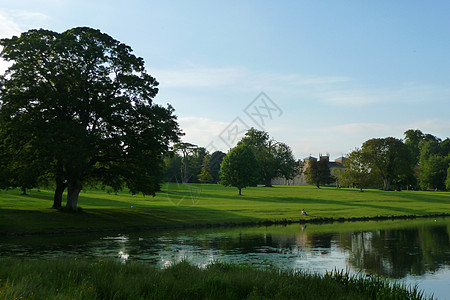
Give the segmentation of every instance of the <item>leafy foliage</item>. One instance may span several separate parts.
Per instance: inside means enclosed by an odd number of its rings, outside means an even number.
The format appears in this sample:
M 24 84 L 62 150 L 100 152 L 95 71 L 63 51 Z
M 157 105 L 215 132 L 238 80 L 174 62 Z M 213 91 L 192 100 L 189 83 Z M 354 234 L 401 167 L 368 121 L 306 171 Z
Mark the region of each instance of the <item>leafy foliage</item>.
M 203 161 L 201 173 L 198 176 L 198 180 L 202 183 L 213 183 L 213 177 L 210 170 L 210 160 L 208 156 L 209 155 L 205 155 Z
M 450 164 L 447 170 L 446 186 L 446 189 L 449 190 L 450 190 Z
M 210 165 L 210 170 L 211 174 L 213 177 L 212 183 L 218 183 L 220 180 L 220 167 L 223 160 L 226 155 L 226 154 L 220 151 L 216 151 L 211 154 Z
M 371 139 L 363 143 L 361 151 L 363 156 L 364 162 L 371 171 L 372 172 L 383 179 L 384 185 L 384 190 L 390 190 L 392 181 L 395 180 L 400 180 L 400 177 L 405 174 L 412 174 L 412 169 L 413 165 L 409 148 L 400 140 L 392 137 L 385 138 L 379 138 Z
M 220 183 L 225 186 L 232 186 L 238 188 L 240 196 L 242 189 L 248 186 L 256 186 L 259 178 L 258 171 L 258 163 L 250 146 L 243 144 L 241 144 L 230 150 L 228 154 L 224 158 L 221 165 L 220 174 L 221 179 Z
M 181 142 L 174 145 L 174 150 L 177 152 L 181 152 L 182 156 L 182 163 L 181 175 L 182 183 L 186 183 L 189 182 L 190 178 L 192 178 L 192 176 L 190 172 L 190 160 L 189 158 L 190 154 L 198 148 L 198 146 L 190 143 L 185 142 Z
M 283 143 L 277 142 L 270 138 L 267 132 L 266 132 L 251 128 L 239 142 L 238 145 L 244 144 L 249 146 L 253 149 L 258 165 L 260 181 L 263 181 L 266 187 L 270 187 L 272 179 L 278 176 L 282 176 L 288 179 L 290 179 L 294 177 L 296 173 L 296 161 L 289 146 Z
M 175 153 L 171 153 L 171 154 L 166 156 L 164 159 L 164 174 L 163 178 L 164 182 L 181 182 L 182 159 L 182 157 Z
M 420 184 L 422 189 L 438 189 L 442 190 L 446 188 L 446 182 L 447 172 L 450 162 L 450 138 L 443 141 L 435 137 L 422 141 L 420 145 L 420 176 L 419 174 Z
M 366 164 L 361 149 L 357 149 L 352 151 L 344 161 L 344 165 L 346 169 L 342 174 L 341 182 L 345 186 L 355 186 L 361 189 L 359 190 L 363 192 L 363 188 L 369 185 L 374 182 L 374 179 L 368 164 Z
M 305 171 L 306 183 L 315 185 L 318 189 L 323 184 L 327 184 L 331 182 L 331 175 L 329 166 L 329 162 L 328 158 L 323 157 L 319 160 L 315 159 L 309 159 L 308 163 L 305 166 Z
M 39 167 L 52 174 L 57 183 L 66 182 L 68 190 L 68 207 L 76 210 L 79 193 L 84 184 L 102 182 L 117 190 L 125 185 L 134 193 L 154 194 L 159 188 L 159 181 L 162 171 L 162 157 L 168 151 L 170 143 L 177 141 L 180 134 L 172 106 L 162 107 L 151 102 L 156 95 L 158 82 L 145 71 L 143 59 L 133 55 L 130 47 L 97 30 L 85 27 L 78 27 L 59 33 L 46 30 L 31 30 L 19 36 L 1 40 L 0 45 L 4 47 L 0 57 L 13 63 L 4 76 L 0 77 L 0 123 L 3 140 L 9 139 L 8 147 L 21 150 L 20 141 L 26 141 L 31 151 L 25 153 L 28 160 L 40 162 Z M 15 155 L 14 162 L 21 160 L 20 155 Z M 29 165 L 26 169 L 30 170 L 35 166 Z

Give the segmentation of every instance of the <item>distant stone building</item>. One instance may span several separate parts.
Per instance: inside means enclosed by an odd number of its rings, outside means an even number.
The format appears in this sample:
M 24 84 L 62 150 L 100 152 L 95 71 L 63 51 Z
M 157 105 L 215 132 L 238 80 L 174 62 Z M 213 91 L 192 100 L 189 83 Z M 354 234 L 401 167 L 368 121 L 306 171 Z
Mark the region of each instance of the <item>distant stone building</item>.
M 318 160 L 314 157 L 310 156 L 303 159 L 303 165 L 301 169 L 301 173 L 297 175 L 292 179 L 288 179 L 279 177 L 272 179 L 272 185 L 308 185 L 306 181 L 304 173 L 307 169 L 311 160 Z M 328 160 L 329 167 L 330 169 L 330 173 L 333 174 L 335 169 L 345 169 L 343 164 L 345 159 L 344 155 L 338 158 L 331 162 L 329 160 L 329 155 L 328 153 L 325 155 L 319 154 L 319 160 L 324 160 L 324 159 Z

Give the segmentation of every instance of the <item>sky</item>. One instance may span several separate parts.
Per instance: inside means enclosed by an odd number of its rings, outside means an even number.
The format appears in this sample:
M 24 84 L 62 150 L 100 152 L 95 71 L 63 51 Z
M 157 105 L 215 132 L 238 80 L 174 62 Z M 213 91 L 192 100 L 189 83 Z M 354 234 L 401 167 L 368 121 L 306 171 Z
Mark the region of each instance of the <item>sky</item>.
M 174 107 L 180 126 L 185 134 L 183 140 L 206 148 L 211 152 L 218 150 L 227 152 L 250 127 L 266 131 L 275 140 L 289 145 L 297 159 L 329 153 L 331 159 L 345 155 L 372 138 L 392 137 L 403 138 L 406 130 L 416 128 L 444 139 L 450 136 L 450 1 L 389 0 L 369 1 L 354 0 L 330 1 L 251 1 L 175 1 L 131 0 L 126 1 L 100 0 L 0 0 L 0 38 L 8 38 L 31 29 L 43 28 L 59 32 L 82 25 L 95 28 L 132 47 L 135 55 L 144 58 L 147 71 L 159 81 L 159 92 L 154 101 L 159 104 L 169 103 Z M 0 60 L 0 74 L 8 67 L 7 63 Z

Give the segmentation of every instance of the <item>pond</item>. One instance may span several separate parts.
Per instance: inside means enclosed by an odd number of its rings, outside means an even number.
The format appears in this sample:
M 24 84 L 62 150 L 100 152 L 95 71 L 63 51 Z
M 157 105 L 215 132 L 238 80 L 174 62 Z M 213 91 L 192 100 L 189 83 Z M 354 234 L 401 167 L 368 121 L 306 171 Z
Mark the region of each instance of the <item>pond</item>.
M 144 261 L 159 267 L 165 267 L 175 262 L 186 259 L 199 266 L 204 266 L 214 261 L 248 264 L 263 268 L 274 266 L 283 269 L 322 273 L 336 269 L 348 270 L 353 273 L 377 274 L 410 284 L 416 284 L 429 295 L 433 293 L 437 299 L 450 299 L 450 218 L 445 218 L 394 221 L 372 222 L 352 222 L 317 225 L 305 225 L 295 224 L 286 226 L 223 228 L 188 230 L 172 230 L 123 234 L 93 234 L 62 236 L 4 238 L 0 239 L 0 256 L 21 256 L 41 259 L 76 256 L 96 259 L 113 258 L 124 262 L 132 260 Z

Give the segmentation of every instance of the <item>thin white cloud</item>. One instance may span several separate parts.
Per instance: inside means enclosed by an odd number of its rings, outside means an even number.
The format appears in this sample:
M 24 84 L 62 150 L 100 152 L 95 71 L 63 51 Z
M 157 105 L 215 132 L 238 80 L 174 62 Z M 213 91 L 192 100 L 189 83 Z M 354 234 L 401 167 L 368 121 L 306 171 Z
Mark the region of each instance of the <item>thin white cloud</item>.
M 320 129 L 310 130 L 313 132 L 317 132 L 326 133 L 331 135 L 338 134 L 357 135 L 366 134 L 372 136 L 385 136 L 385 134 L 391 133 L 397 129 L 392 127 L 404 128 L 402 125 L 394 126 L 390 124 L 374 123 L 351 123 L 347 124 L 342 124 L 334 126 L 319 128 Z
M 19 10 L 9 10 L 8 13 L 15 20 L 22 26 L 20 27 L 28 27 L 33 26 L 37 24 L 41 24 L 46 22 L 50 20 L 50 18 L 48 15 L 38 12 L 34 12 Z
M 420 129 L 422 132 L 434 134 L 438 135 L 439 138 L 444 138 L 450 137 L 450 136 L 442 136 L 441 134 L 450 132 L 450 120 L 444 120 L 435 118 L 433 119 L 429 119 L 419 120 L 412 123 L 411 123 L 405 131 L 408 129 Z
M 18 23 L 17 23 L 11 18 L 9 14 L 2 10 L 0 10 L 0 39 L 3 38 L 7 38 L 20 34 L 21 30 L 21 28 Z M 0 59 L 0 74 L 3 74 L 6 70 L 11 64 L 7 62 L 2 59 Z M 1 48 L 0 51 L 2 50 Z
M 48 15 L 38 12 L 27 11 L 21 10 L 10 10 L 0 9 L 0 37 L 5 38 L 10 37 L 14 35 L 18 35 L 25 30 L 36 27 L 42 27 L 51 19 Z
M 174 70 L 153 69 L 152 71 L 162 86 L 169 88 L 194 88 L 217 87 L 229 86 L 235 84 L 244 77 L 246 72 L 244 70 L 237 68 L 206 68 L 201 67 L 197 68 L 189 68 Z
M 37 25 L 40 27 L 47 22 L 50 18 L 46 15 L 42 13 L 38 12 L 33 12 L 21 10 L 8 10 L 0 9 L 0 38 L 9 38 L 15 35 L 18 36 L 24 31 Z M 0 60 L 0 74 L 3 74 L 6 70 L 11 64 L 1 59 Z
M 211 144 L 219 150 L 226 151 L 227 147 L 221 143 L 219 136 L 230 123 L 223 122 L 213 121 L 207 118 L 195 117 L 182 117 L 178 119 L 180 126 L 185 134 L 186 135 L 182 137 L 183 141 L 192 143 L 202 147 L 206 147 Z
M 423 85 L 415 83 L 409 83 L 396 87 L 379 89 L 367 87 L 368 88 L 363 88 L 356 86 L 351 86 L 347 85 L 338 88 L 328 87 L 317 93 L 320 101 L 329 105 L 338 106 L 346 105 L 358 107 L 375 104 L 391 103 L 390 105 L 399 103 L 402 104 L 409 104 L 429 102 L 442 102 L 447 103 L 450 98 L 450 89 L 446 87 L 435 85 Z
M 292 87 L 316 86 L 328 84 L 333 84 L 351 81 L 349 77 L 338 77 L 328 76 L 324 77 L 314 76 L 307 77 L 296 74 L 281 74 L 263 73 L 252 71 L 239 67 L 227 67 L 219 68 L 198 66 L 190 65 L 190 66 L 178 69 L 153 69 L 151 70 L 162 86 L 169 88 L 203 88 L 232 87 L 236 89 L 255 89 L 260 90 L 260 87 L 267 87 L 280 88 L 284 89 L 289 86 Z
M 317 92 L 317 96 L 320 101 L 326 104 L 336 106 L 363 106 L 380 102 L 384 102 L 386 97 L 382 94 L 378 92 L 361 90 L 357 89 L 348 88 L 342 89 L 324 89 Z
M 299 137 L 288 136 L 289 142 L 295 153 L 299 153 L 299 156 L 316 155 L 319 153 L 329 153 L 333 156 L 339 156 L 345 154 L 362 145 L 366 141 L 373 138 L 395 137 L 400 139 L 404 138 L 404 132 L 410 129 L 419 129 L 425 133 L 430 133 L 438 137 L 443 139 L 447 138 L 446 133 L 450 132 L 450 120 L 436 119 L 424 119 L 409 123 L 388 124 L 384 123 L 352 123 L 340 124 L 333 126 L 327 126 L 311 129 L 304 129 L 299 133 Z
M 257 72 L 240 67 L 231 67 L 215 68 L 191 65 L 177 69 L 151 69 L 152 72 L 160 83 L 162 89 L 181 89 L 193 91 L 208 89 L 212 90 L 225 89 L 240 92 L 252 92 L 256 94 L 261 91 L 282 95 L 291 98 L 304 99 L 331 106 L 363 107 L 372 105 L 389 103 L 390 105 L 398 103 L 409 104 L 437 101 L 446 103 L 450 97 L 450 89 L 443 86 L 411 83 L 389 88 L 377 88 L 360 84 L 351 78 L 343 76 L 324 76 L 293 74 L 284 74 Z
M 220 122 L 211 120 L 207 118 L 195 117 L 182 117 L 178 119 L 178 120 L 182 127 L 191 130 L 195 131 L 199 135 L 205 135 L 210 136 L 214 135 L 216 136 L 220 134 L 229 123 L 224 122 Z
M 9 14 L 5 11 L 0 9 L 0 25 L 1 23 L 0 30 L 0 38 L 5 38 L 20 34 L 21 30 L 21 26 L 15 21 L 12 19 L 10 14 Z
M 325 127 L 308 130 L 304 132 L 309 135 L 325 136 L 329 137 L 336 136 L 342 139 L 346 139 L 345 136 L 350 138 L 354 136 L 372 138 L 394 136 L 392 137 L 402 138 L 405 131 L 409 129 L 419 129 L 423 132 L 428 133 L 439 133 L 448 132 L 450 129 L 450 120 L 434 119 L 426 119 L 408 123 L 395 124 L 379 123 L 351 123 Z M 437 136 L 441 138 L 447 138 L 444 136 Z
M 225 87 L 240 95 L 250 91 L 256 94 L 263 90 L 274 97 L 281 103 L 296 105 L 304 102 L 306 115 L 319 103 L 332 110 L 336 107 L 356 108 L 369 111 L 374 108 L 379 111 L 379 105 L 395 109 L 408 108 L 409 104 L 414 107 L 426 105 L 426 107 L 435 106 L 441 111 L 447 107 L 450 91 L 447 87 L 410 83 L 395 87 L 376 89 L 362 86 L 349 78 L 336 76 L 310 77 L 293 74 L 285 74 L 257 73 L 241 68 L 197 68 L 191 66 L 185 69 L 154 73 L 164 88 L 164 82 L 169 82 L 170 89 L 179 89 L 189 95 L 203 95 L 205 87 L 212 88 L 208 93 L 229 95 L 229 90 L 222 91 Z M 431 115 L 427 115 L 411 118 L 388 119 L 381 117 L 378 121 L 362 123 L 352 121 L 352 117 L 344 114 L 342 119 L 333 119 L 326 123 L 333 122 L 337 125 L 322 125 L 319 119 L 305 120 L 294 118 L 285 123 L 277 123 L 277 128 L 266 128 L 272 135 L 276 135 L 278 139 L 290 145 L 298 159 L 310 154 L 327 153 L 337 157 L 361 146 L 363 142 L 371 138 L 391 136 L 401 138 L 406 130 L 413 128 L 445 138 L 450 130 L 450 120 Z M 220 114 L 215 117 L 207 118 L 192 117 L 195 112 L 188 118 L 180 118 L 180 123 L 186 134 L 184 140 L 205 146 L 214 141 L 222 147 L 221 151 L 228 150 L 218 137 L 229 124 L 224 122 L 214 122 L 212 118 L 220 118 Z M 289 111 L 282 107 L 287 116 Z M 216 101 L 224 100 L 219 96 Z M 304 101 L 299 103 L 297 99 Z

